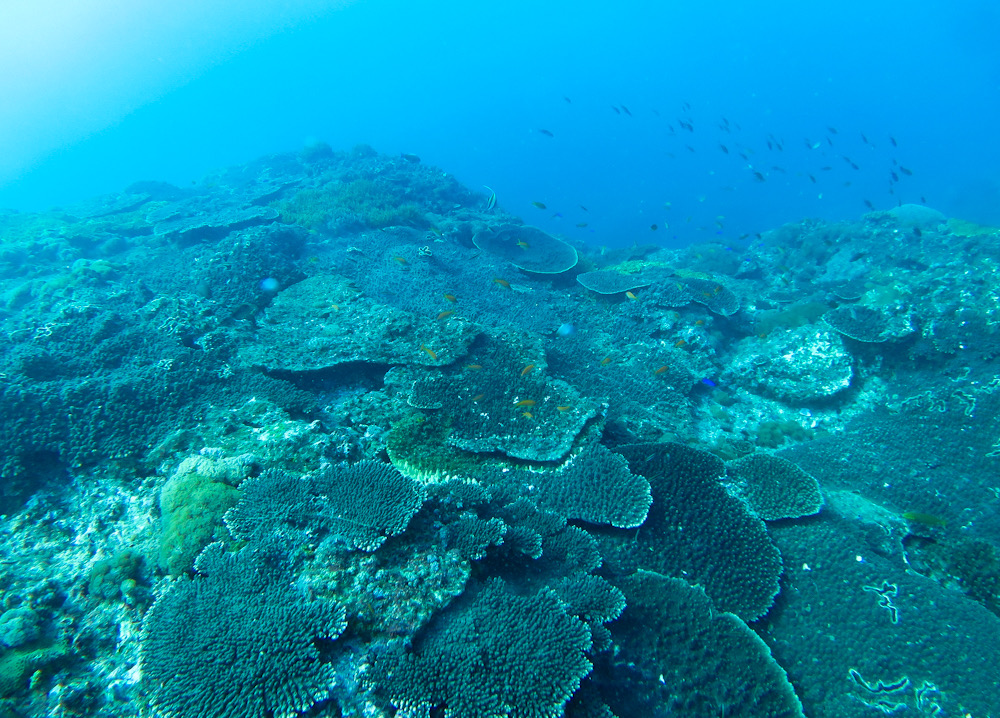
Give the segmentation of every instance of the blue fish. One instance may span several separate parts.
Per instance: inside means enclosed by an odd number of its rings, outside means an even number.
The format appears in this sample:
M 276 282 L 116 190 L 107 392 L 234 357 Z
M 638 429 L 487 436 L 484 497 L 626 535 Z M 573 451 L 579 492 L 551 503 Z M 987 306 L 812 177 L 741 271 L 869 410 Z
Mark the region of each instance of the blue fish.
M 709 378 L 703 378 L 702 380 L 701 378 L 701 383 L 707 386 L 712 387 L 716 387 L 717 385 L 716 383 Z

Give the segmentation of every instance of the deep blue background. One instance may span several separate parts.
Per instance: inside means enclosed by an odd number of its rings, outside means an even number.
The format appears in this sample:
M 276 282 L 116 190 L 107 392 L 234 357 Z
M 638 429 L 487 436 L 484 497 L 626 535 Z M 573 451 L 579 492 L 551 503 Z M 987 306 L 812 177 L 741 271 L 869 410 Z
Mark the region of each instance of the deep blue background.
M 925 200 L 950 215 L 1000 225 L 1000 52 L 1000 13 L 992 2 L 852 1 L 837 3 L 765 2 L 514 2 L 492 3 L 363 0 L 338 6 L 331 0 L 254 1 L 242 4 L 174 2 L 170 15 L 143 15 L 141 2 L 127 16 L 113 3 L 73 40 L 72 56 L 59 66 L 66 39 L 41 37 L 18 56 L 0 56 L 8 65 L 0 90 L 15 99 L 0 119 L 0 207 L 38 209 L 121 188 L 138 179 L 162 179 L 188 185 L 209 170 L 321 139 L 342 150 L 364 141 L 384 153 L 413 152 L 476 189 L 485 183 L 497 191 L 501 206 L 544 228 L 609 246 L 649 241 L 683 243 L 715 236 L 724 241 L 807 217 L 855 219 L 866 211 L 864 199 L 878 208 Z M 679 128 L 678 117 L 693 122 L 693 134 Z M 61 0 L 37 0 L 37 13 Z M 914 173 L 904 176 L 893 166 L 894 159 Z M 890 170 L 901 177 L 890 195 Z M 45 15 L 24 28 L 44 27 Z M 613 111 L 625 104 L 633 116 Z

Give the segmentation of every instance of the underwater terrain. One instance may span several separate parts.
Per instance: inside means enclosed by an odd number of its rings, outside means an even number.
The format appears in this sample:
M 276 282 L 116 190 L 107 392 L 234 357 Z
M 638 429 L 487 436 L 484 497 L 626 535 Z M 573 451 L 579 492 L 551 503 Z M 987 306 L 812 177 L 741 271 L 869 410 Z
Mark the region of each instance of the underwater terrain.
M 1000 232 L 910 204 L 843 223 L 804 220 L 734 243 L 604 250 L 564 240 L 524 224 L 499 202 L 410 155 L 387 157 L 364 145 L 343 153 L 318 145 L 221 171 L 190 188 L 150 181 L 57 212 L 0 213 L 0 718 L 47 716 L 286 717 L 296 716 L 593 717 L 671 716 L 874 717 L 1000 715 L 1000 332 Z

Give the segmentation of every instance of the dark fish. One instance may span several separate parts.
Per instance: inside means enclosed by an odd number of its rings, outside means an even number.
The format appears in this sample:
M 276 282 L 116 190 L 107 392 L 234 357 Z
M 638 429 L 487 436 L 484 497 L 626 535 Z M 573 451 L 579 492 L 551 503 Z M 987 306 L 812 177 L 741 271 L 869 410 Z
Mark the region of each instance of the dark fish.
M 565 96 L 563 97 L 564 101 L 568 104 L 570 104 L 572 103 L 571 99 Z
M 779 151 L 783 151 L 783 144 L 779 142 L 775 142 L 776 146 Z
M 889 137 L 891 143 L 893 147 L 898 147 L 898 145 L 896 139 L 892 136 Z
M 621 111 L 616 106 L 612 106 L 611 109 L 615 111 L 615 113 L 620 115 L 621 113 Z
M 621 105 L 620 107 L 625 114 L 631 117 L 633 115 L 630 111 L 625 105 Z
M 925 197 L 923 196 L 921 196 L 920 200 L 922 204 L 927 204 L 927 201 Z
M 690 103 L 689 103 L 685 101 L 685 102 L 682 103 L 682 109 L 686 112 L 690 110 Z
M 401 157 L 407 161 L 413 163 L 418 163 L 421 161 L 419 156 L 414 154 L 406 153 L 401 153 Z
M 695 153 L 696 151 L 693 147 L 689 145 L 685 145 L 686 149 L 692 153 Z
M 842 156 L 842 160 L 843 158 L 845 162 L 849 164 L 852 164 L 852 160 L 847 156 Z
M 747 161 L 749 161 L 749 159 L 748 155 L 743 152 L 740 152 L 738 153 L 740 157 Z
M 863 199 L 864 203 L 866 207 L 870 210 L 874 210 L 875 209 L 873 204 L 870 200 L 866 199 Z
M 589 211 L 588 208 L 582 205 L 579 205 L 580 209 L 581 209 L 584 211 Z
M 824 166 L 820 168 L 822 172 L 823 171 L 831 171 L 833 168 L 830 166 Z
M 656 224 L 653 224 L 649 226 L 652 231 L 656 231 L 658 229 L 658 225 Z
M 830 133 L 835 135 L 839 133 L 838 132 L 836 128 L 832 127 L 829 127 L 827 128 Z
M 756 180 L 760 182 L 764 182 L 765 181 L 765 177 L 762 173 L 758 171 L 754 171 L 753 174 Z
M 809 174 L 811 175 L 807 175 L 813 184 L 817 182 L 816 178 L 813 175 Z
M 893 181 L 894 182 L 898 182 L 899 180 L 899 176 L 893 171 L 891 171 L 890 174 Z
M 904 167 L 900 165 L 899 168 L 900 172 L 908 176 L 912 176 L 913 172 L 907 168 Z
M 913 227 L 913 232 L 915 236 L 920 237 L 922 236 L 922 232 L 919 227 Z
M 723 144 L 719 144 L 719 148 L 720 148 L 722 152 L 728 155 L 729 153 L 729 149 Z
M 684 129 L 690 132 L 694 131 L 693 125 L 690 121 L 678 120 L 678 124 Z
M 772 166 L 772 170 L 780 172 L 784 174 L 787 174 L 786 170 L 782 167 L 778 166 L 774 165 L 776 166 Z
M 856 163 L 852 162 L 849 162 L 850 166 L 855 170 L 859 170 L 860 169 L 858 165 Z
M 826 138 L 828 145 L 832 147 L 833 146 L 833 142 L 831 138 L 829 137 Z
M 863 133 L 864 132 L 860 133 L 861 138 L 865 144 L 871 144 L 865 134 Z
M 548 129 L 538 129 L 539 133 L 548 137 L 554 137 L 554 136 L 552 132 L 547 130 Z
M 767 140 L 767 143 L 768 149 L 773 151 L 774 147 L 772 142 L 771 140 Z

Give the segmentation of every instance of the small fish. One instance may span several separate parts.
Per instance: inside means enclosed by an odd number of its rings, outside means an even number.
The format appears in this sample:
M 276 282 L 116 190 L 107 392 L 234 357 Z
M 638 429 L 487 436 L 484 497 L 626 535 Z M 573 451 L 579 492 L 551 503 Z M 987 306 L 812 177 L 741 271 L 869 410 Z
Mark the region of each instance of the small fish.
M 546 205 L 544 203 L 537 201 L 532 201 L 531 204 L 535 207 L 541 210 L 543 210 L 547 209 Z
M 922 236 L 922 232 L 920 228 L 918 227 L 913 227 L 913 232 L 916 237 L 920 237 Z
M 874 210 L 875 208 L 873 204 L 870 200 L 866 199 L 863 200 L 863 201 L 866 207 L 870 210 Z
M 571 99 L 565 96 L 563 97 L 564 101 L 568 104 L 572 104 L 572 103 Z
M 864 133 L 860 133 L 860 134 L 862 141 L 866 144 L 870 144 L 869 140 L 868 139 Z
M 621 113 L 621 112 L 616 106 L 612 106 L 611 108 L 616 114 L 620 115 Z
M 903 167 L 900 164 L 899 169 L 903 174 L 908 176 L 912 176 L 913 172 L 907 168 Z
M 694 322 L 695 326 L 702 326 L 706 323 L 704 319 L 699 319 Z
M 729 149 L 723 144 L 719 144 L 720 149 L 723 153 L 728 155 L 729 153 Z
M 407 265 L 408 261 L 404 257 L 398 256 L 394 256 L 393 255 L 392 260 L 402 265 Z
M 538 129 L 539 133 L 545 136 L 550 137 L 554 137 L 554 134 L 550 131 L 546 129 Z
M 831 171 L 833 168 L 830 166 L 824 166 L 819 169 L 822 171 Z
M 524 400 L 517 401 L 514 405 L 515 408 L 528 407 L 533 407 L 536 403 L 536 401 L 532 399 L 522 399 Z
M 850 166 L 855 170 L 859 170 L 860 169 L 858 165 L 856 163 L 852 162 L 849 162 Z
M 504 288 L 509 289 L 512 287 L 508 281 L 501 278 L 493 278 L 493 282 L 498 285 Z
M 582 223 L 577 223 L 576 226 L 578 228 L 584 228 L 588 226 L 588 223 L 586 222 L 580 222 Z
M 696 153 L 696 150 L 691 145 L 687 145 L 687 143 L 685 146 L 688 151 L 692 153 Z
M 447 310 L 439 312 L 436 318 L 438 320 L 444 319 L 454 314 L 454 310 Z
M 522 240 L 517 240 L 516 244 L 523 249 L 527 249 L 531 246 L 528 243 Z
M 654 375 L 659 375 L 667 371 L 669 367 L 666 365 L 661 365 L 663 366 L 660 366 L 654 371 Z
M 445 300 L 452 303 L 456 303 L 457 302 L 457 298 L 455 295 L 451 294 L 444 294 L 443 296 Z
M 485 393 L 481 393 L 471 398 L 472 401 L 477 403 L 482 400 L 485 396 Z
M 631 291 L 626 291 L 625 293 L 627 298 L 630 300 L 636 300 L 637 296 Z
M 582 205 L 579 205 L 580 209 L 586 212 L 589 211 L 587 207 Z
M 418 155 L 409 153 L 401 153 L 400 157 L 409 162 L 414 163 L 420 163 L 421 159 Z
M 612 360 L 611 356 L 607 356 L 600 361 L 601 366 L 605 366 L 609 364 Z
M 768 149 L 773 151 L 774 147 L 772 142 L 769 139 L 767 142 Z
M 534 363 L 530 363 L 524 367 L 520 373 L 520 376 L 523 377 L 535 368 L 536 365 Z
M 650 229 L 653 231 L 659 230 L 658 229 L 658 225 L 654 223 L 650 225 Z
M 946 520 L 929 513 L 917 511 L 906 511 L 901 514 L 902 518 L 913 523 L 919 523 L 929 527 L 944 527 L 948 524 Z
M 773 165 L 771 170 L 777 171 L 784 174 L 788 174 L 784 167 Z
M 496 192 L 489 187 L 490 186 L 483 185 L 486 189 L 490 191 L 486 206 L 486 211 L 490 211 L 494 209 L 497 203 L 497 199 Z
M 687 344 L 686 340 L 685 339 L 681 339 L 674 343 L 674 348 L 680 348 Z
M 896 140 L 893 136 L 889 136 L 890 141 L 893 147 L 898 147 L 897 141 Z
M 812 183 L 816 183 L 817 181 L 815 177 L 813 175 L 809 174 L 808 177 L 811 181 Z
M 561 412 L 569 411 L 572 408 L 571 405 L 559 405 L 561 406 L 556 406 L 556 409 Z
M 521 416 L 528 419 L 533 419 L 533 414 L 529 411 L 525 411 L 521 413 Z
M 709 378 L 704 378 L 700 380 L 702 384 L 703 384 L 710 387 L 716 387 L 717 385 L 716 383 Z
M 753 173 L 755 180 L 761 182 L 765 182 L 765 178 L 763 174 L 762 173 L 758 171 L 754 171 Z
M 472 370 L 477 371 L 482 369 L 482 365 L 478 364 L 468 364 L 463 368 L 470 370 Z
M 438 355 L 434 351 L 427 347 L 423 344 L 419 345 L 419 349 L 425 352 L 429 355 L 431 359 L 436 361 L 438 359 Z
M 827 129 L 830 133 L 835 135 L 839 133 L 838 132 L 836 128 L 832 127 L 827 127 Z
M 899 176 L 893 171 L 891 171 L 890 174 L 893 182 L 899 182 Z
M 625 105 L 621 105 L 620 107 L 625 114 L 631 117 L 633 115 L 630 111 Z

